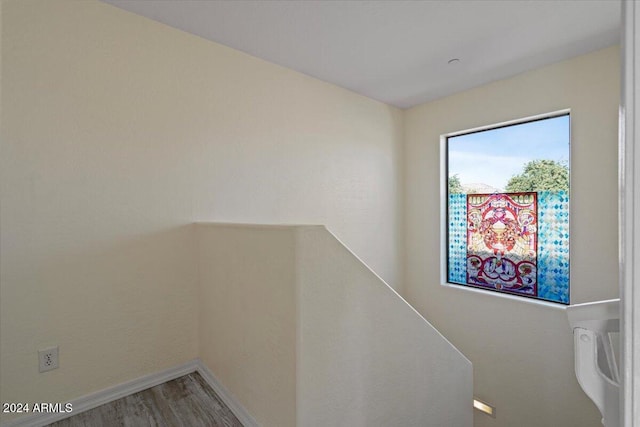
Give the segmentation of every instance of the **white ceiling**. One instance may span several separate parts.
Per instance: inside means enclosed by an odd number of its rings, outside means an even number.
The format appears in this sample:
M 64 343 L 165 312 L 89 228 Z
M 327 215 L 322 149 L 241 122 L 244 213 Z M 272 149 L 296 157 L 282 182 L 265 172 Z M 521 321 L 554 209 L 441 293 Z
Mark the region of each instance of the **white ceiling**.
M 102 0 L 118 7 L 147 17 L 370 97 L 403 108 L 409 107 L 534 68 L 612 45 L 618 42 L 620 27 L 620 4 L 618 0 L 514 0 L 402 1 L 272 1 Z M 451 58 L 461 59 L 456 65 L 447 65 Z

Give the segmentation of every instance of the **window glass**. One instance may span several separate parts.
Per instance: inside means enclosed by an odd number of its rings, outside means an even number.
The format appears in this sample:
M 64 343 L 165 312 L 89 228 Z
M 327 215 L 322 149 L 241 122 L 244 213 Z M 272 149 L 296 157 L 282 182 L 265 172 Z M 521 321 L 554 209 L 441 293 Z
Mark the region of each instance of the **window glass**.
M 569 304 L 569 275 L 570 117 L 569 113 L 446 137 L 447 215 L 446 237 L 447 283 L 472 287 L 565 304 Z

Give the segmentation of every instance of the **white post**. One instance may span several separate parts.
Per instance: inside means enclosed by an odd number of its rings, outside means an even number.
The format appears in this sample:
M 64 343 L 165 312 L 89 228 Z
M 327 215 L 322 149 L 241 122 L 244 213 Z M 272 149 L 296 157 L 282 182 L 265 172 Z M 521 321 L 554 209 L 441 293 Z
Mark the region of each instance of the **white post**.
M 636 124 L 640 125 L 640 108 L 636 107 L 640 98 L 640 87 L 636 81 L 640 68 L 638 61 L 640 57 L 640 7 L 632 0 L 624 0 L 622 4 L 622 22 L 623 26 L 622 45 L 622 91 L 620 117 L 620 279 L 621 305 L 622 362 L 621 420 L 624 427 L 640 426 L 640 224 L 638 220 L 640 213 L 640 168 L 640 149 L 637 149 Z

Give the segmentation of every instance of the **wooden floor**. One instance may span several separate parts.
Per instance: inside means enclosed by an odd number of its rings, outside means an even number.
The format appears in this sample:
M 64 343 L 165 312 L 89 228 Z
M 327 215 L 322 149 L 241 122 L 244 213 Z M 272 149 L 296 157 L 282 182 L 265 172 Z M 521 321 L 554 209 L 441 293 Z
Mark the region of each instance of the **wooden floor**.
M 102 426 L 115 427 L 123 426 L 130 427 L 144 427 L 149 426 L 168 427 L 173 426 L 196 427 L 243 427 L 239 421 L 198 373 L 193 373 L 101 406 L 49 425 L 49 427 L 98 427 Z

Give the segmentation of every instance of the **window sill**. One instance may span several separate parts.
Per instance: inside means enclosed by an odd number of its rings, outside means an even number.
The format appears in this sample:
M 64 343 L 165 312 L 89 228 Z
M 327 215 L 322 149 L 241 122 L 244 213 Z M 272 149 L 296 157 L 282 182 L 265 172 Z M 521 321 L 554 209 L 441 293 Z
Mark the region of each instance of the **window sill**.
M 513 295 L 466 286 L 449 283 L 441 283 L 441 286 L 452 289 L 480 294 L 492 297 L 502 298 L 521 303 L 531 304 L 564 311 L 568 305 L 532 298 Z

